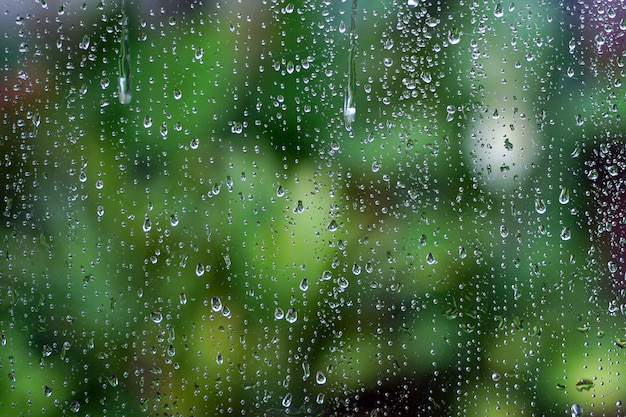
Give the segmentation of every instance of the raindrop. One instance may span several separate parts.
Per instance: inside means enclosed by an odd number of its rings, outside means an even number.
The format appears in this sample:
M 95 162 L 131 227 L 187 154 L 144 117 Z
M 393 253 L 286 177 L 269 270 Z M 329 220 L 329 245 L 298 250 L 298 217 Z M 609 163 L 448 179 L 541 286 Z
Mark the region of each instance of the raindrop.
M 203 264 L 202 263 L 198 263 L 196 266 L 195 272 L 198 277 L 202 276 L 205 272 L 205 268 Z
M 544 214 L 546 211 L 547 209 L 544 200 L 540 198 L 536 198 L 535 201 L 535 209 L 538 214 Z
M 356 86 L 356 42 L 357 38 L 356 29 L 357 0 L 352 0 L 351 20 L 350 29 L 350 44 L 348 56 L 348 78 L 345 90 L 343 114 L 345 124 L 348 128 L 356 120 L 356 102 L 355 98 Z
M 277 307 L 274 312 L 274 316 L 276 320 L 281 320 L 283 319 L 285 315 L 283 310 L 279 307 Z
M 339 277 L 337 283 L 340 289 L 346 289 L 349 285 L 349 281 L 344 277 Z
M 504 13 L 502 4 L 501 3 L 497 3 L 495 6 L 494 11 L 494 15 L 499 18 L 503 16 Z
M 126 1 L 122 0 L 121 6 L 122 10 L 120 23 L 121 29 L 121 35 L 119 52 L 118 85 L 118 97 L 121 104 L 129 104 L 132 98 L 131 87 L 131 75 L 130 62 L 131 60 L 129 42 L 129 20 L 126 14 Z
M 307 278 L 302 278 L 301 282 L 300 283 L 299 287 L 302 291 L 306 291 L 307 290 L 309 285 L 308 282 Z
M 151 320 L 155 323 L 158 324 L 162 322 L 163 317 L 161 313 L 159 312 L 152 312 L 150 316 Z
M 578 404 L 573 404 L 571 407 L 571 417 L 582 417 L 583 415 L 583 411 L 582 407 Z
M 332 277 L 332 272 L 329 270 L 324 270 L 321 276 L 321 280 L 324 281 L 330 280 Z
M 80 410 L 80 404 L 78 401 L 74 400 L 70 402 L 69 408 L 71 412 L 78 413 Z
M 560 236 L 562 240 L 567 241 L 571 239 L 571 232 L 569 228 L 567 227 L 563 227 L 562 232 L 561 230 Z
M 305 380 L 309 378 L 310 376 L 310 365 L 308 361 L 304 361 L 302 364 L 303 372 L 303 380 Z
M 177 214 L 176 215 L 175 213 L 170 216 L 170 223 L 172 227 L 176 227 L 178 225 L 179 221 Z
M 359 264 L 355 263 L 354 262 L 352 269 L 352 273 L 355 275 L 360 275 L 361 271 L 361 266 Z
M 459 29 L 457 28 L 452 28 L 448 33 L 448 40 L 451 45 L 454 45 L 459 43 L 460 41 L 461 33 Z
M 53 389 L 53 388 L 47 385 L 45 385 L 44 388 L 44 393 L 45 397 L 50 397 L 52 395 Z
M 151 230 L 152 226 L 150 218 L 146 215 L 142 228 L 144 232 L 148 232 Z
M 221 299 L 217 296 L 213 296 L 211 300 L 211 310 L 215 312 L 218 312 L 222 310 L 223 306 Z
M 283 407 L 287 408 L 291 406 L 292 400 L 292 395 L 291 393 L 287 393 L 284 397 L 282 401 L 282 403 Z
M 286 321 L 290 323 L 295 323 L 297 320 L 297 312 L 295 308 L 291 307 L 292 308 L 289 308 L 285 316 Z
M 565 204 L 569 203 L 570 200 L 569 191 L 567 187 L 563 187 L 560 193 L 559 197 L 559 201 L 561 204 Z
M 322 371 L 318 371 L 317 370 L 315 379 L 317 384 L 322 385 L 326 383 L 326 377 Z

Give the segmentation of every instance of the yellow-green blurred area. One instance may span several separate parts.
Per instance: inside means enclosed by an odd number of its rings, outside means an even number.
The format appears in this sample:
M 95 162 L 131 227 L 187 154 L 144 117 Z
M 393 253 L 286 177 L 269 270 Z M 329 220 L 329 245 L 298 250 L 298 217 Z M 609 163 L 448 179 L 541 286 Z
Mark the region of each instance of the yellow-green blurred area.
M 624 146 L 626 5 L 608 0 L 506 2 L 492 1 L 139 1 L 16 0 L 3 3 L 0 67 L 0 184 L 2 188 L 0 244 L 0 414 L 4 416 L 426 416 L 619 415 L 623 412 L 626 335 L 625 317 L 626 150 Z

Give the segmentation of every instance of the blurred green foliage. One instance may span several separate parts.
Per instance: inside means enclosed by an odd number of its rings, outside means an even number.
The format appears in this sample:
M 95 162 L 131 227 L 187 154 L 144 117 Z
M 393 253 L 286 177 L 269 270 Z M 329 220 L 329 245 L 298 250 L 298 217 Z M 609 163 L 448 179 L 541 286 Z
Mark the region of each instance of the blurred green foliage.
M 523 5 L 361 1 L 357 2 L 356 121 L 347 127 L 342 113 L 346 86 L 352 2 L 153 3 L 16 4 L 5 13 L 1 163 L 4 203 L 0 273 L 0 368 L 0 409 L 3 415 L 415 415 L 543 415 L 568 413 L 574 404 L 610 416 L 620 408 L 625 333 L 619 306 L 607 285 L 607 248 L 598 241 L 585 159 L 607 133 L 623 130 L 620 51 L 607 49 L 607 59 L 589 46 L 576 22 L 583 8 L 540 2 Z M 118 62 L 122 47 L 122 6 L 128 19 L 132 100 L 122 105 L 118 99 Z

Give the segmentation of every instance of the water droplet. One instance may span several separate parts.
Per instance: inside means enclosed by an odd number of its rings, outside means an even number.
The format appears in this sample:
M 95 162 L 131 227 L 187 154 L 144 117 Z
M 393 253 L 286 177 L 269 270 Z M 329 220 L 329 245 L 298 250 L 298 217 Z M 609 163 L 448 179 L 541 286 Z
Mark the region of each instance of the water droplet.
M 359 264 L 355 263 L 354 262 L 352 269 L 352 273 L 355 275 L 360 275 L 361 271 L 361 266 Z
M 617 176 L 619 173 L 619 167 L 618 169 L 617 165 L 611 165 L 609 166 L 608 166 L 607 170 L 610 176 Z
M 190 148 L 194 150 L 198 149 L 199 145 L 199 139 L 197 138 L 193 138 L 190 142 Z
M 179 221 L 177 214 L 176 215 L 175 213 L 170 216 L 170 223 L 172 227 L 176 227 L 178 225 Z
M 303 291 L 304 291 L 308 290 L 308 286 L 309 286 L 307 278 L 302 278 L 301 282 L 300 283 L 299 288 Z
M 149 216 L 146 215 L 142 228 L 144 232 L 148 232 L 151 230 L 152 226 Z
M 196 267 L 196 268 L 195 272 L 198 277 L 202 276 L 205 272 L 205 268 L 203 264 L 202 263 L 198 263 Z
M 320 279 L 323 281 L 326 281 L 331 279 L 332 277 L 332 272 L 329 270 L 324 270 L 322 274 Z
M 161 313 L 159 312 L 152 312 L 150 316 L 151 320 L 155 323 L 158 324 L 162 322 L 163 317 Z
M 407 0 L 407 5 L 410 7 L 417 7 L 419 4 L 420 3 L 416 0 Z
M 304 210 L 303 204 L 302 200 L 298 200 L 295 207 L 294 208 L 294 213 L 302 213 Z
M 304 361 L 302 364 L 303 372 L 303 380 L 305 380 L 309 378 L 310 376 L 310 365 L 308 361 Z
M 52 387 L 46 385 L 45 387 L 44 385 L 44 393 L 45 397 L 50 397 L 52 395 L 53 389 Z
M 326 377 L 322 371 L 318 371 L 317 370 L 315 379 L 317 384 L 322 385 L 326 383 Z
M 220 297 L 216 296 L 213 296 L 211 300 L 211 307 L 212 311 L 217 312 L 221 311 L 223 307 L 222 301 L 221 301 Z
M 52 348 L 48 345 L 43 345 L 42 350 L 42 356 L 45 357 L 49 357 L 52 353 L 53 352 Z
M 180 304 L 183 305 L 187 304 L 187 297 L 185 293 L 181 291 L 179 301 L 180 299 Z
M 281 184 L 277 187 L 276 194 L 279 197 L 283 197 L 285 193 L 285 191 Z
M 504 12 L 503 11 L 503 7 L 501 3 L 497 3 L 495 6 L 494 11 L 494 16 L 499 18 L 503 16 Z
M 74 400 L 70 403 L 69 408 L 71 412 L 78 413 L 80 410 L 80 404 L 78 401 Z
M 498 372 L 493 372 L 495 373 L 492 373 L 491 377 L 493 381 L 497 381 L 496 382 L 500 380 L 501 376 Z
M 536 198 L 535 201 L 535 209 L 538 214 L 544 214 L 546 211 L 547 209 L 544 200 L 540 198 Z
M 570 199 L 569 190 L 567 187 L 563 187 L 560 193 L 559 197 L 559 201 L 561 204 L 565 204 L 569 203 Z
M 432 265 L 437 263 L 437 261 L 433 254 L 432 253 L 428 253 L 426 257 L 426 261 L 428 265 Z
M 457 28 L 452 28 L 448 33 L 448 40 L 451 45 L 454 45 L 459 43 L 460 41 L 461 33 L 459 29 Z
M 119 380 L 117 376 L 115 375 L 110 375 L 107 379 L 108 382 L 111 387 L 117 387 L 119 384 Z
M 316 400 L 317 404 L 322 405 L 324 403 L 325 399 L 325 394 L 323 393 L 318 393 L 317 397 L 316 395 Z
M 345 289 L 349 286 L 349 282 L 346 278 L 342 276 L 343 277 L 339 277 L 337 283 L 340 289 Z
M 131 74 L 130 63 L 131 59 L 129 41 L 129 20 L 125 8 L 125 1 L 122 1 L 122 11 L 120 23 L 121 29 L 121 35 L 119 52 L 118 77 L 118 98 L 121 104 L 129 104 L 132 98 L 131 85 Z
M 278 320 L 282 320 L 284 317 L 284 311 L 279 307 L 278 306 L 275 310 L 274 315 L 275 319 Z
M 223 363 L 223 356 L 221 352 L 218 352 L 216 356 L 216 362 L 218 365 L 222 365 Z
M 567 241 L 571 239 L 571 232 L 569 228 L 567 227 L 563 227 L 562 232 L 561 230 L 560 236 L 562 240 Z
M 583 411 L 582 407 L 578 404 L 573 404 L 571 407 L 571 417 L 582 417 L 583 415 Z
M 173 96 L 175 100 L 179 100 L 182 96 L 182 91 L 180 89 L 176 88 L 175 87 L 173 94 Z
M 295 308 L 291 307 L 292 308 L 289 308 L 285 316 L 286 321 L 290 323 L 295 323 L 297 320 L 297 312 Z
M 287 408 L 291 406 L 292 400 L 292 395 L 291 393 L 287 393 L 283 399 L 282 402 L 283 407 Z
M 338 230 L 338 225 L 337 223 L 334 219 L 328 224 L 327 229 L 327 230 L 333 232 L 337 230 Z

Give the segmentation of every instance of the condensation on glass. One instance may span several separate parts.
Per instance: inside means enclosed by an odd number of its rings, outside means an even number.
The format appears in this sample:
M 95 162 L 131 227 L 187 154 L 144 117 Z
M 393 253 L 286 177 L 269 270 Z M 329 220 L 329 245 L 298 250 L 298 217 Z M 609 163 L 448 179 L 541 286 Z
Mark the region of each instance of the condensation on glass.
M 0 166 L 2 227 L 0 242 L 0 415 L 183 416 L 199 415 L 314 416 L 619 415 L 624 412 L 626 281 L 626 174 L 624 67 L 626 51 L 626 5 L 608 0 L 506 2 L 380 1 L 70 1 L 18 0 L 2 4 Z

